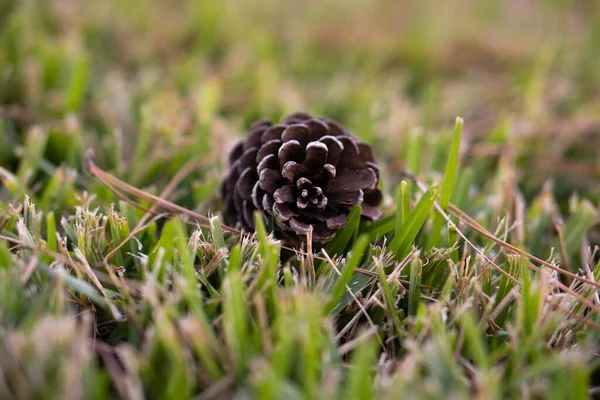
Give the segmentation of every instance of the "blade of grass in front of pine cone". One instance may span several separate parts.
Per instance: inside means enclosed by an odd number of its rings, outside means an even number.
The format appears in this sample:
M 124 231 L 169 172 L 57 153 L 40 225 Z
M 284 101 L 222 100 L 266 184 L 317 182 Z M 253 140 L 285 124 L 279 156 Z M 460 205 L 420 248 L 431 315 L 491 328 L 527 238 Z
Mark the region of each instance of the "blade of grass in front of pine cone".
M 340 300 L 330 315 L 335 315 L 342 311 L 348 304 L 354 301 L 357 294 L 363 290 L 377 278 L 369 274 L 361 273 L 357 271 L 354 274 L 347 287 L 349 291 L 344 292 Z M 329 275 L 327 278 L 327 282 L 324 282 L 323 287 L 327 288 L 332 286 L 336 275 Z M 375 263 L 370 262 L 362 266 L 362 268 L 368 271 L 373 271 L 376 267 Z
M 391 232 L 395 229 L 396 219 L 396 214 L 394 214 L 383 218 L 365 227 L 361 232 L 367 234 L 369 234 L 373 241 Z
M 387 281 L 387 277 L 385 273 L 384 268 L 380 265 L 377 266 L 377 271 L 379 275 L 379 282 L 383 291 L 386 308 L 385 309 L 388 318 L 392 320 L 393 326 L 395 333 L 398 337 L 402 334 L 401 329 L 402 328 L 398 314 L 397 309 L 396 303 L 393 296 L 392 289 Z
M 440 198 L 440 205 L 445 211 L 449 203 L 453 192 L 459 165 L 459 156 L 463 125 L 463 119 L 457 116 L 455 125 L 452 143 L 448 157 L 444 175 L 444 179 L 442 184 Z M 432 220 L 432 226 L 427 245 L 428 250 L 434 247 L 440 247 L 443 243 L 443 237 L 442 232 L 446 222 L 443 216 L 438 213 L 434 213 Z
M 340 300 L 356 269 L 359 265 L 364 255 L 370 240 L 367 235 L 362 235 L 357 240 L 347 258 L 341 273 L 336 280 L 331 290 L 328 303 L 325 307 L 325 311 L 329 313 L 333 311 Z
M 266 254 L 268 245 L 269 245 L 268 240 L 268 234 L 261 214 L 257 211 L 253 214 L 255 226 L 256 238 L 258 242 L 261 253 Z
M 423 195 L 417 204 L 402 225 L 400 235 L 395 235 L 388 248 L 394 254 L 397 261 L 401 260 L 408 255 L 411 246 L 419 231 L 424 225 L 432 210 L 439 193 L 439 185 L 432 185 Z
M 259 279 L 255 290 L 259 291 L 266 287 L 266 300 L 272 310 L 276 310 L 275 289 L 277 285 L 277 267 L 279 263 L 280 255 L 280 246 L 279 242 L 271 241 L 267 233 L 263 218 L 259 211 L 254 212 L 254 219 L 256 234 L 262 259 Z
M 343 254 L 350 244 L 351 240 L 357 232 L 359 226 L 362 209 L 360 206 L 355 206 L 348 215 L 348 221 L 346 227 L 336 233 L 335 237 L 326 247 L 327 252 L 333 257 L 337 255 L 338 256 Z
M 333 240 L 326 245 L 325 249 L 331 257 L 340 256 L 344 254 L 344 253 L 351 243 L 352 239 L 358 231 L 360 223 L 360 219 L 362 212 L 362 208 L 357 205 L 352 209 L 347 218 L 348 221 L 345 227 L 337 232 Z M 317 277 L 326 269 L 327 261 L 321 261 L 316 272 Z

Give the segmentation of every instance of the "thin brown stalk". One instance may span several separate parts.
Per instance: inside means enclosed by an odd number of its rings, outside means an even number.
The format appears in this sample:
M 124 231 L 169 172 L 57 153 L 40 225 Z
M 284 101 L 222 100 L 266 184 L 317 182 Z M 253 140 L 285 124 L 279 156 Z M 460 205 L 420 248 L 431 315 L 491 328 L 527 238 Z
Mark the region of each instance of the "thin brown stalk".
M 195 225 L 203 227 L 210 227 L 210 222 L 209 218 L 193 211 L 187 209 L 176 204 L 137 188 L 115 177 L 97 166 L 93 161 L 93 151 L 88 150 L 86 157 L 86 168 L 89 174 L 96 178 L 120 198 L 137 208 L 157 216 L 159 214 L 152 209 L 156 206 L 175 214 L 183 214 L 195 220 L 195 223 L 184 221 L 191 225 Z M 243 237 L 254 238 L 254 234 L 241 231 L 229 226 L 222 224 L 222 229 L 227 232 Z M 122 192 L 144 199 L 153 203 L 153 207 L 149 209 L 141 205 L 126 197 Z M 280 248 L 307 256 L 309 256 L 308 252 L 303 252 L 288 246 L 282 246 Z M 356 268 L 357 272 L 374 276 L 378 274 L 361 268 Z M 321 261 L 328 261 L 324 258 L 314 254 L 310 256 Z
M 449 211 L 457 217 L 462 219 L 464 223 L 473 229 L 512 253 L 516 255 L 526 257 L 557 272 L 580 282 L 589 284 L 600 289 L 600 284 L 565 270 L 541 259 L 500 239 L 483 227 L 477 222 L 453 204 L 449 204 Z M 556 281 L 557 286 L 567 293 L 576 298 L 595 312 L 600 314 L 600 308 L 591 301 L 568 287 L 559 281 Z M 481 254 L 481 251 L 469 242 L 457 227 L 457 232 L 480 254 L 490 261 L 495 268 L 520 286 L 520 282 L 490 260 L 485 255 Z M 420 190 L 424 190 L 424 184 L 412 173 L 405 171 L 404 174 L 416 183 Z M 454 224 L 436 201 L 436 208 L 444 217 L 450 223 Z M 539 271 L 539 267 L 528 261 L 528 266 L 535 271 Z M 558 308 L 562 311 L 565 309 Z M 546 303 L 549 300 L 545 299 Z
M 449 208 L 452 214 L 464 220 L 467 225 L 479 233 L 485 236 L 489 239 L 495 242 L 507 250 L 514 254 L 526 257 L 531 260 L 535 261 L 537 263 L 547 267 L 563 275 L 578 281 L 589 284 L 597 288 L 600 288 L 600 284 L 573 273 L 550 263 L 537 257 L 502 240 L 496 237 L 484 228 L 477 222 L 457 207 L 451 204 Z
M 154 214 L 157 219 L 167 215 L 163 214 L 155 215 L 158 205 L 153 205 L 146 214 L 142 216 L 136 225 L 131 231 L 127 237 L 112 250 L 107 255 L 103 260 L 103 264 L 108 265 L 108 260 L 121 248 L 139 232 L 144 229 L 146 221 Z M 163 198 L 168 198 L 180 182 L 184 180 L 194 169 L 198 168 L 202 164 L 197 160 L 191 160 L 182 167 L 175 175 L 163 190 L 159 196 Z

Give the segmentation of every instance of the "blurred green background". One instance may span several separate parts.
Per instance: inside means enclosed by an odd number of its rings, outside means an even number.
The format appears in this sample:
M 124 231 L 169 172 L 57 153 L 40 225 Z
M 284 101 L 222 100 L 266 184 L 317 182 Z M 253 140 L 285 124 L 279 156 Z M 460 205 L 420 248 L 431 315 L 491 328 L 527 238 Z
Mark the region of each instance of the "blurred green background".
M 64 164 L 80 168 L 84 148 L 93 147 L 101 163 L 139 186 L 165 182 L 191 156 L 203 155 L 205 177 L 219 177 L 224 153 L 249 123 L 260 117 L 277 118 L 290 111 L 307 110 L 339 119 L 358 135 L 373 143 L 387 167 L 387 181 L 393 184 L 400 168 L 437 171 L 435 151 L 411 166 L 408 142 L 417 129 L 423 132 L 425 149 L 439 141 L 438 129 L 448 129 L 456 115 L 466 118 L 464 156 L 476 164 L 480 183 L 488 179 L 480 166 L 495 167 L 504 155 L 515 161 L 519 180 L 527 197 L 538 191 L 546 180 L 553 176 L 558 197 L 566 200 L 575 189 L 596 196 L 599 165 L 596 155 L 600 147 L 600 2 L 581 0 L 515 0 L 383 1 L 364 0 L 278 1 L 272 0 L 180 1 L 152 0 L 91 2 L 72 0 L 0 0 L 0 166 L 15 172 L 26 132 L 36 125 L 46 127 L 45 174 Z

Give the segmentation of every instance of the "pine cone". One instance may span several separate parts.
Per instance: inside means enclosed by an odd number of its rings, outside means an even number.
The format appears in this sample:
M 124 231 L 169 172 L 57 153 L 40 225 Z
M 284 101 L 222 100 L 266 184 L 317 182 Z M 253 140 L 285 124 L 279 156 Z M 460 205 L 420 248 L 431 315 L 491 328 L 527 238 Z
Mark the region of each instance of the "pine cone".
M 362 216 L 371 220 L 379 218 L 381 214 L 379 207 L 382 199 L 381 191 L 377 188 L 379 180 L 379 167 L 375 164 L 371 146 L 354 138 L 338 123 L 330 119 L 313 117 L 304 113 L 297 113 L 287 117 L 281 124 L 274 125 L 268 120 L 256 122 L 250 129 L 246 138 L 237 144 L 229 155 L 230 170 L 221 187 L 221 194 L 224 205 L 224 217 L 227 224 L 250 231 L 254 231 L 253 212 L 258 209 L 265 217 L 273 216 L 275 226 L 275 235 L 287 243 L 297 244 L 304 239 L 312 224 L 314 243 L 324 243 L 332 239 L 336 231 L 346 225 L 348 212 L 359 203 L 362 207 Z

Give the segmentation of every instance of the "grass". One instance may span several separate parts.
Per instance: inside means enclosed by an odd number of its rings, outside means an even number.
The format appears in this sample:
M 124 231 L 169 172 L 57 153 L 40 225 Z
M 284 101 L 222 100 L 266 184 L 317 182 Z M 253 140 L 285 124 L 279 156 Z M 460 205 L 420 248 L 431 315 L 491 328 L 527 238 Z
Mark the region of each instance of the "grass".
M 600 10 L 596 3 L 571 0 L 536 0 L 525 2 L 459 0 L 318 2 L 108 1 L 85 4 L 76 1 L 0 0 L 0 398 L 388 398 L 587 398 L 599 392 L 600 273 L 598 207 L 600 196 L 599 164 Z M 338 119 L 374 147 L 381 169 L 385 216 L 371 225 L 361 221 L 359 207 L 352 211 L 349 222 L 323 250 L 292 252 L 282 248 L 257 217 L 257 233 L 241 236 L 220 222 L 217 193 L 227 151 L 256 118 L 279 118 L 300 109 Z

